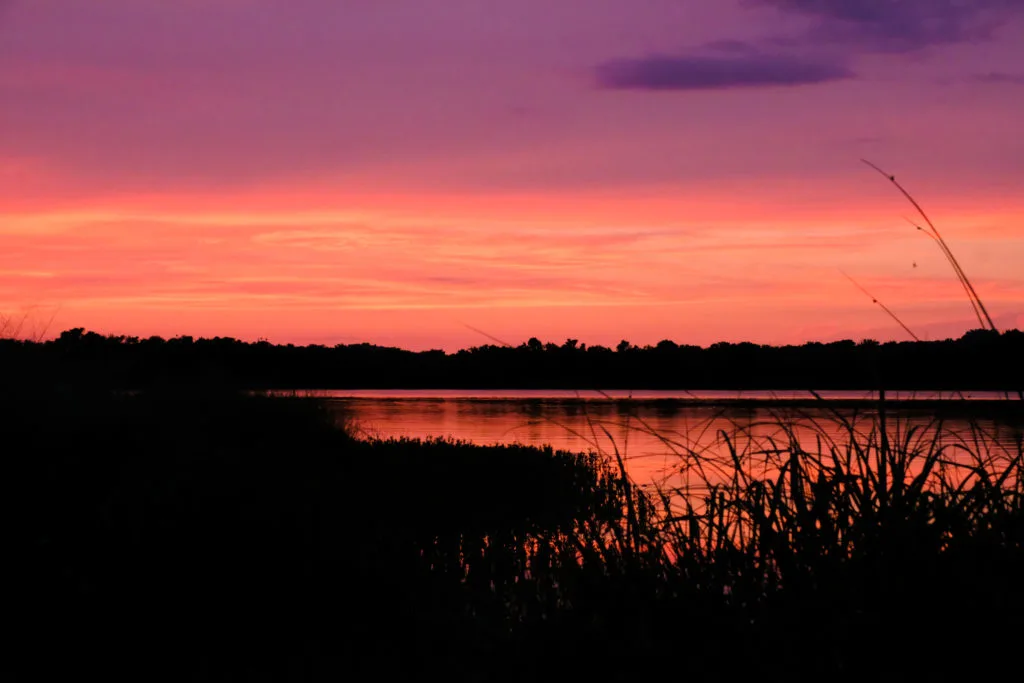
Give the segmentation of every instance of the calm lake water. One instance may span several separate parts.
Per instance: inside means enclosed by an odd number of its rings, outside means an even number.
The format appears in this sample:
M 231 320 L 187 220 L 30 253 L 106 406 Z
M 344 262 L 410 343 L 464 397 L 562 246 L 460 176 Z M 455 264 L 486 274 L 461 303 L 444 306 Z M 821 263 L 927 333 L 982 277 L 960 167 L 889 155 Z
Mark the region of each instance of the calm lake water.
M 363 390 L 314 392 L 351 420 L 358 433 L 371 437 L 448 437 L 480 444 L 517 443 L 574 451 L 595 451 L 623 455 L 632 476 L 641 484 L 677 484 L 681 453 L 691 449 L 718 456 L 726 452 L 725 438 L 742 445 L 752 441 L 760 448 L 771 447 L 770 441 L 785 442 L 788 437 L 781 425 L 791 425 L 796 440 L 810 448 L 818 437 L 846 442 L 850 436 L 828 408 L 807 401 L 814 398 L 807 392 L 747 392 L 723 391 L 683 392 L 645 391 L 580 392 L 564 391 Z M 988 446 L 1013 450 L 1021 430 L 995 414 L 1006 414 L 1004 394 L 989 392 L 962 394 L 927 392 L 886 392 L 889 399 L 911 402 L 894 407 L 889 416 L 889 432 L 894 439 L 910 437 L 923 443 L 937 434 L 944 444 L 979 438 Z M 871 392 L 820 392 L 821 397 L 841 402 L 838 413 L 859 431 L 870 431 L 876 414 Z M 940 411 L 933 402 L 942 399 Z M 994 414 L 986 415 L 989 404 Z

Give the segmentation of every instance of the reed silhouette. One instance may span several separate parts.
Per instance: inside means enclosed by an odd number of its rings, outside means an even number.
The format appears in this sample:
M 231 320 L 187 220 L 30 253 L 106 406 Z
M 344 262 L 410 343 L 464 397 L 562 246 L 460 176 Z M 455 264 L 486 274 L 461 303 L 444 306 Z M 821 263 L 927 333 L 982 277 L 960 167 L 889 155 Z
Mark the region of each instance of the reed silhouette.
M 864 163 L 888 179 L 912 205 L 924 221 L 927 227 L 923 227 L 908 219 L 912 226 L 925 234 L 937 244 L 954 271 L 968 298 L 979 324 L 979 328 L 996 331 L 996 327 L 984 304 L 979 296 L 948 245 L 917 200 L 897 181 L 894 175 L 889 174 L 870 161 L 862 159 Z

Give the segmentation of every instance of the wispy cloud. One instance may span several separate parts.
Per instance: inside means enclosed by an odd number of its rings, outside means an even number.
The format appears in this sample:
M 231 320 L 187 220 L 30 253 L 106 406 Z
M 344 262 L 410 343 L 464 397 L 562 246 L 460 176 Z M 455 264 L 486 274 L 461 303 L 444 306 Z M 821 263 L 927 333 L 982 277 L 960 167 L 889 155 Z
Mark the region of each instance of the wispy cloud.
M 842 63 L 809 59 L 780 54 L 764 54 L 754 51 L 731 50 L 734 54 L 710 56 L 693 54 L 679 56 L 657 55 L 642 58 L 613 60 L 598 66 L 596 70 L 597 80 L 602 87 L 614 89 L 670 90 L 702 90 L 772 86 L 797 86 L 852 78 L 855 74 Z
M 487 225 L 484 218 L 472 222 L 486 230 L 457 225 L 348 221 L 309 214 L 228 215 L 220 214 L 116 215 L 100 212 L 92 214 L 24 217 L 4 237 L 7 257 L 17 268 L 0 271 L 0 312 L 29 301 L 64 305 L 68 311 L 99 307 L 125 316 L 154 315 L 154 311 L 380 310 L 481 307 L 497 309 L 521 306 L 627 306 L 674 300 L 681 294 L 677 282 L 686 277 L 686 297 L 722 295 L 722 275 L 732 262 L 764 259 L 765 250 L 813 263 L 823 251 L 855 251 L 858 243 L 847 234 L 764 229 L 721 230 L 639 224 L 634 226 L 568 225 L 555 232 L 544 227 Z M 775 278 L 746 271 L 734 279 L 740 291 L 756 276 L 762 296 Z
M 1024 73 L 988 72 L 989 73 L 976 74 L 972 80 L 982 83 L 999 84 L 1024 85 Z

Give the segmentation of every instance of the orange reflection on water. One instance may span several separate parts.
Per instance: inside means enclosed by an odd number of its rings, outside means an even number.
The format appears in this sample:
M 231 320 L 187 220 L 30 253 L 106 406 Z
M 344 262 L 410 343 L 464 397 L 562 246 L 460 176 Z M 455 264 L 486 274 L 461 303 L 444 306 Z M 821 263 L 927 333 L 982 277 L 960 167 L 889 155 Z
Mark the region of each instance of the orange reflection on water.
M 368 437 L 449 438 L 483 444 L 549 445 L 557 450 L 598 452 L 612 458 L 621 455 L 632 478 L 641 486 L 687 490 L 697 495 L 710 484 L 729 482 L 736 472 L 734 453 L 747 473 L 758 478 L 777 478 L 779 464 L 795 446 L 815 458 L 835 447 L 841 455 L 851 443 L 879 444 L 878 415 L 871 401 L 858 408 L 787 404 L 787 400 L 726 404 L 683 403 L 680 399 L 693 399 L 693 394 L 652 392 L 635 392 L 633 399 L 583 399 L 573 392 L 434 392 L 349 392 L 348 396 L 329 399 L 332 405 L 350 419 L 358 433 Z M 1016 451 L 1021 428 L 969 412 L 958 415 L 953 411 L 939 421 L 933 408 L 902 405 L 886 413 L 886 435 L 895 450 L 923 455 L 941 449 L 944 460 L 1000 459 Z M 909 458 L 905 478 L 916 476 L 924 458 Z M 866 398 L 861 392 L 832 392 L 850 398 Z M 949 401 L 948 406 L 965 408 L 973 401 Z M 994 400 L 998 395 L 976 394 L 974 398 Z M 736 392 L 703 392 L 710 394 L 730 394 L 735 400 Z M 766 398 L 754 392 L 747 398 Z

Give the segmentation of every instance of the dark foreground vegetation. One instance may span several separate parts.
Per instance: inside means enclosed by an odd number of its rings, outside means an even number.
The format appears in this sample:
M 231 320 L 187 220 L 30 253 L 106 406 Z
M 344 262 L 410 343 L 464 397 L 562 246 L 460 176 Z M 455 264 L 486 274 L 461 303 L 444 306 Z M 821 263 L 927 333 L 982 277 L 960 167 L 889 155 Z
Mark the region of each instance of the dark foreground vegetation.
M 615 349 L 581 344 L 571 339 L 559 345 L 533 339 L 517 347 L 489 345 L 447 354 L 442 351 L 415 352 L 366 344 L 327 346 L 274 345 L 264 341 L 248 343 L 230 338 L 211 339 L 105 336 L 76 328 L 46 342 L 0 339 L 0 355 L 8 377 L 48 384 L 71 382 L 125 389 L 138 389 L 188 381 L 258 389 L 426 388 L 643 389 L 877 389 L 884 379 L 885 388 L 911 390 L 978 390 L 1019 391 L 1024 385 L 1024 332 L 975 329 L 956 340 L 908 342 L 843 341 L 779 347 L 723 343 L 704 348 L 663 341 L 654 346 L 636 347 L 623 340 Z
M 623 476 L 619 460 L 521 448 L 487 448 L 446 442 L 354 441 L 315 400 L 162 390 L 126 395 L 67 385 L 60 391 L 10 390 L 3 395 L 4 453 L 0 475 L 4 553 L 0 581 L 6 637 L 3 665 L 16 680 L 114 679 L 151 680 L 381 680 L 392 674 L 453 680 L 617 680 L 655 676 L 660 680 L 760 678 L 853 680 L 971 676 L 1017 667 L 1024 617 L 1024 473 L 1021 443 L 996 448 L 977 430 L 948 445 L 871 419 L 874 430 L 850 423 L 849 440 L 826 438 L 807 451 L 782 429 L 772 443 L 738 439 L 720 455 L 680 452 L 680 468 L 692 474 L 688 491 L 640 492 Z

